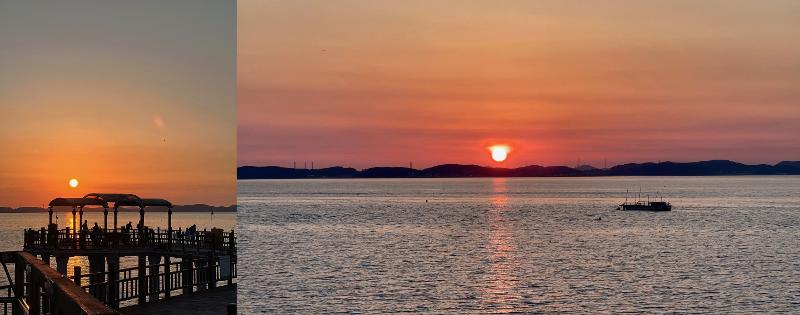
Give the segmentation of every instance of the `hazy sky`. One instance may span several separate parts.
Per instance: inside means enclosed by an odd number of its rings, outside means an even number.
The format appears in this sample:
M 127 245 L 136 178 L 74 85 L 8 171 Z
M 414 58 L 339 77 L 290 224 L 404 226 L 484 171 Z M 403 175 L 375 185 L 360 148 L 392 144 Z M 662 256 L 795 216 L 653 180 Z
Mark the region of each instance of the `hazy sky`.
M 235 203 L 236 123 L 236 6 L 234 1 L 202 0 L 0 1 L 0 153 L 0 206 L 39 206 L 58 196 L 80 196 L 89 192 L 130 192 L 145 197 L 162 197 L 179 204 L 196 203 L 227 205 Z M 73 176 L 81 182 L 77 189 L 70 189 L 67 184 Z
M 496 143 L 510 143 L 514 150 L 503 166 L 573 164 L 579 158 L 597 165 L 639 161 L 727 159 L 753 163 L 769 163 L 800 158 L 800 1 L 274 1 L 239 0 L 239 112 L 239 165 L 291 165 L 293 161 L 315 160 L 317 166 L 343 165 L 347 166 L 406 165 L 412 160 L 419 168 L 445 162 L 492 165 L 485 147 Z

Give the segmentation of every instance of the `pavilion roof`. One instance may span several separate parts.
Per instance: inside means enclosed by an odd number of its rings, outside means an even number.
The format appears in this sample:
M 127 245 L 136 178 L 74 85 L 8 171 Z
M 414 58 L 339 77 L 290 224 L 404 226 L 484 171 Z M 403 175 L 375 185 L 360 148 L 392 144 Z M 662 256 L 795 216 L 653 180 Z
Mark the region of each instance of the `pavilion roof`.
M 60 206 L 81 207 L 89 205 L 97 205 L 105 207 L 109 206 L 106 202 L 100 199 L 92 198 L 55 198 L 49 202 L 49 207 Z
M 114 203 L 115 207 L 126 206 L 145 207 L 156 206 L 171 207 L 173 206 L 171 202 L 165 199 L 155 198 L 140 198 L 133 194 L 103 193 L 90 193 L 81 198 L 65 198 L 61 197 L 53 199 L 49 204 L 49 206 L 60 206 L 81 207 L 89 205 L 96 205 L 105 207 L 109 207 L 109 203 Z

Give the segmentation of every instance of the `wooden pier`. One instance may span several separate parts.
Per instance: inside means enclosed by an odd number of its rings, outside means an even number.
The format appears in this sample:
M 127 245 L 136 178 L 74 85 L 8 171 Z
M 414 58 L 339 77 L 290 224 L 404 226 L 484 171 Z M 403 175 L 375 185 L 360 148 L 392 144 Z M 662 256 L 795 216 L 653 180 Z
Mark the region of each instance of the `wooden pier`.
M 11 285 L 0 287 L 0 306 L 7 315 L 10 307 L 13 314 L 61 314 L 58 310 L 81 308 L 80 314 L 117 314 L 120 307 L 160 301 L 161 305 L 178 295 L 188 296 L 200 291 L 207 291 L 224 286 L 235 286 L 236 270 L 236 238 L 233 231 L 226 232 L 220 229 L 202 230 L 173 230 L 171 226 L 171 203 L 161 199 L 143 199 L 127 194 L 91 194 L 81 198 L 56 198 L 50 204 L 50 224 L 37 230 L 29 229 L 24 232 L 24 252 L 4 253 L 2 264 Z M 105 223 L 103 228 L 59 229 L 52 221 L 53 206 L 72 206 L 73 226 L 78 226 L 76 214 L 82 215 L 83 207 L 88 205 L 104 206 Z M 144 223 L 145 208 L 149 206 L 164 206 L 169 208 L 169 222 L 166 230 L 148 228 Z M 130 227 L 120 228 L 116 225 L 117 208 L 123 206 L 140 206 L 140 221 L 135 229 Z M 89 263 L 88 272 L 75 265 L 72 276 L 66 277 L 69 257 L 86 256 Z M 137 265 L 121 269 L 120 257 L 137 257 Z M 107 228 L 109 203 L 114 203 L 114 227 Z M 65 294 L 59 294 L 51 289 L 56 281 Z M 15 264 L 13 281 L 6 264 Z M 51 258 L 56 259 L 56 271 L 50 267 Z M 33 273 L 33 269 L 39 270 L 40 277 Z M 99 304 L 106 308 L 91 308 Z M 62 314 L 77 314 L 72 310 Z

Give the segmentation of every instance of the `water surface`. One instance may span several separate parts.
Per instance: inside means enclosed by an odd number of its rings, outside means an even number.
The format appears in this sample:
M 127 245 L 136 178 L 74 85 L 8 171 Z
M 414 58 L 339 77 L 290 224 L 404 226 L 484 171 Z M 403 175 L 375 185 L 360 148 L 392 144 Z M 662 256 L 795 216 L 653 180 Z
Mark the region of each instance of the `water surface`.
M 617 177 L 595 178 L 263 180 L 239 181 L 240 270 L 239 307 L 244 313 L 275 312 L 321 313 L 338 312 L 387 313 L 402 312 L 447 313 L 568 312 L 718 312 L 795 311 L 800 308 L 800 176 L 737 177 Z M 637 191 L 640 186 L 646 191 L 659 191 L 674 204 L 673 212 L 616 212 L 616 205 L 624 201 L 626 188 Z

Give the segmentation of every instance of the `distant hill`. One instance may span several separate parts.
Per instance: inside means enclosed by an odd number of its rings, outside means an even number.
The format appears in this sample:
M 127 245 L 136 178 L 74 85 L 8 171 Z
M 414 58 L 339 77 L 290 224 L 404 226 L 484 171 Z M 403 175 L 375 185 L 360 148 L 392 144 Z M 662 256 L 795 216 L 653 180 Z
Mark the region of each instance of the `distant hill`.
M 213 209 L 214 212 L 236 212 L 236 205 L 226 206 L 213 206 L 202 204 L 196 204 L 192 205 L 175 205 L 173 208 L 173 212 L 209 212 Z M 49 211 L 45 208 L 37 207 L 22 207 L 16 208 L 4 207 L 0 207 L 0 213 L 27 213 L 44 212 Z M 145 211 L 152 212 L 167 212 L 167 207 L 150 207 Z M 83 212 L 102 212 L 104 208 L 100 207 L 86 207 Z M 137 212 L 139 208 L 131 207 L 125 207 L 118 210 L 121 212 Z M 55 211 L 71 211 L 71 209 L 66 207 L 60 207 Z
M 588 171 L 598 170 L 599 169 L 595 167 L 587 164 L 583 164 L 585 165 L 581 165 L 577 167 L 576 168 L 576 169 L 583 172 Z
M 574 168 L 563 166 L 543 166 L 533 165 L 517 168 L 503 168 L 474 165 L 444 164 L 421 170 L 403 167 L 374 167 L 359 171 L 353 168 L 335 167 L 311 170 L 288 168 L 273 166 L 258 167 L 254 166 L 242 166 L 237 169 L 237 179 L 338 178 L 399 178 L 490 177 L 565 177 L 588 176 L 700 176 L 723 175 L 800 175 L 800 161 L 784 161 L 774 165 L 761 164 L 749 165 L 727 160 L 712 160 L 686 163 L 667 162 L 653 163 L 632 163 L 619 165 L 606 169 L 600 169 L 585 165 Z
M 790 174 L 800 174 L 800 168 L 794 170 L 794 171 L 782 169 L 781 167 L 764 164 L 754 165 L 748 165 L 736 162 L 725 160 L 713 160 L 707 161 L 684 163 L 665 162 L 659 163 L 625 164 L 612 167 L 608 172 L 608 175 L 617 176 L 697 176 L 720 175 L 767 175 Z
M 375 167 L 373 168 L 369 168 L 356 173 L 355 177 L 374 178 L 396 178 L 409 177 L 416 176 L 418 171 L 414 169 L 403 167 Z
M 799 171 L 800 171 L 800 161 L 783 161 L 775 165 L 776 170 L 780 172 L 783 172 L 788 174 L 795 173 Z

